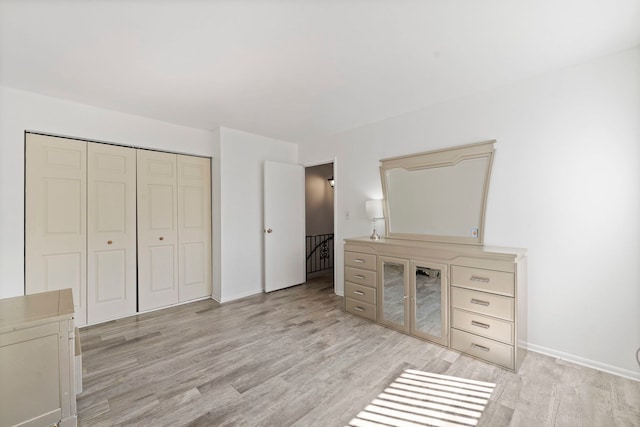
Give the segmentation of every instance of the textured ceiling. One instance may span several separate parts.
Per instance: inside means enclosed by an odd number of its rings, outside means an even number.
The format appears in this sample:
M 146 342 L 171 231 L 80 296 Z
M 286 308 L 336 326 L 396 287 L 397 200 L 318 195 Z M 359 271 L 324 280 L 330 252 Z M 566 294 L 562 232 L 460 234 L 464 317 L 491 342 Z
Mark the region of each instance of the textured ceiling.
M 212 129 L 221 125 L 295 142 L 303 142 L 317 136 L 334 133 L 615 52 L 640 45 L 640 0 L 505 0 L 339 1 L 335 0 L 243 1 L 169 1 L 165 0 L 57 1 L 1 1 L 0 6 L 0 85 L 12 87 L 197 128 Z

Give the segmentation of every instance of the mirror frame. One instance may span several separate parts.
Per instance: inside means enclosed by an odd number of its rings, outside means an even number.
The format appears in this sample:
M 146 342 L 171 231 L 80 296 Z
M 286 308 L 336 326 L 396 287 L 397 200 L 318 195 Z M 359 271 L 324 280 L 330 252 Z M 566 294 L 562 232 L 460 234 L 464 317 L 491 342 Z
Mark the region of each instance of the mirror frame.
M 447 243 L 457 243 L 475 245 L 484 245 L 484 229 L 486 206 L 489 184 L 495 150 L 494 146 L 495 140 L 430 151 L 414 154 L 388 158 L 380 160 L 380 173 L 384 198 L 385 237 L 392 238 Z M 409 171 L 450 166 L 454 166 L 465 159 L 488 158 L 487 167 L 485 172 L 478 233 L 478 238 L 461 236 L 395 233 L 391 230 L 390 224 L 387 187 L 385 173 L 390 170 L 400 168 Z

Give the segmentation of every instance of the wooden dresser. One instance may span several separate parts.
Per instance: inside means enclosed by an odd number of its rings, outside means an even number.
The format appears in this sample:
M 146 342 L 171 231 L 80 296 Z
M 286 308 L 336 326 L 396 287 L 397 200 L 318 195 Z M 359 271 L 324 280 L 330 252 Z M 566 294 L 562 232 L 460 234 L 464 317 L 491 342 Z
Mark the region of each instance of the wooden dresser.
M 74 309 L 71 289 L 60 290 L 12 298 L 0 299 L 0 414 L 2 414 L 0 425 L 58 426 L 63 427 L 77 425 L 75 388 L 76 376 L 74 357 L 76 351 L 74 332 Z
M 385 238 L 375 241 L 368 238 L 345 239 L 344 255 L 345 273 L 345 310 L 408 334 L 443 345 L 457 351 L 516 372 L 525 356 L 524 344 L 527 340 L 526 305 L 526 251 L 522 249 L 443 243 L 436 243 Z M 431 303 L 419 299 L 426 293 L 419 288 L 424 281 L 420 277 L 432 277 Z M 431 314 L 438 327 L 425 334 L 419 323 L 428 316 L 427 311 Z

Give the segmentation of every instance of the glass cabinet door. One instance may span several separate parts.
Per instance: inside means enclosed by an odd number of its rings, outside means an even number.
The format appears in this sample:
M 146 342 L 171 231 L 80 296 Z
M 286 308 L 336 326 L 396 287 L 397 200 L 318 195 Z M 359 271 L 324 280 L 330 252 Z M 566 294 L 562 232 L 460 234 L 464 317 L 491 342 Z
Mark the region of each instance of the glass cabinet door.
M 387 257 L 380 257 L 381 288 L 379 294 L 378 306 L 380 311 L 379 316 L 380 322 L 396 329 L 407 331 L 409 330 L 408 299 L 409 294 L 408 277 L 409 264 L 407 260 Z
M 411 261 L 411 273 L 410 300 L 411 324 L 410 332 L 425 339 L 444 345 L 448 345 L 448 324 L 447 319 L 448 315 L 447 282 L 447 266 L 440 264 L 429 262 Z

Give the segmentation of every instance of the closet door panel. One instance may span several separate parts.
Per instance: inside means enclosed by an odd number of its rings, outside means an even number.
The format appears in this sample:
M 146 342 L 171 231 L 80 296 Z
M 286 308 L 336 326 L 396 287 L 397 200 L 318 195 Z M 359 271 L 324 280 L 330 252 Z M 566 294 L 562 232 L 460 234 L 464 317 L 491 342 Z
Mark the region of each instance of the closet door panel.
M 130 315 L 136 313 L 136 150 L 131 148 L 89 143 L 88 148 L 88 280 L 88 322 L 94 323 Z
M 86 142 L 51 136 L 26 134 L 25 209 L 25 291 L 29 294 L 68 288 L 72 288 L 76 320 L 77 325 L 86 325 L 86 240 L 87 236 L 86 223 Z
M 179 269 L 179 288 L 180 302 L 211 295 L 211 208 L 210 159 L 190 156 L 178 155 L 178 209 Z
M 178 271 L 178 236 L 177 155 L 143 150 L 137 150 L 138 250 L 138 304 L 141 311 L 170 305 L 179 302 Z

